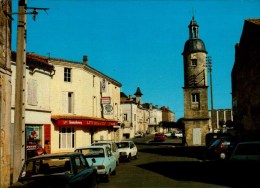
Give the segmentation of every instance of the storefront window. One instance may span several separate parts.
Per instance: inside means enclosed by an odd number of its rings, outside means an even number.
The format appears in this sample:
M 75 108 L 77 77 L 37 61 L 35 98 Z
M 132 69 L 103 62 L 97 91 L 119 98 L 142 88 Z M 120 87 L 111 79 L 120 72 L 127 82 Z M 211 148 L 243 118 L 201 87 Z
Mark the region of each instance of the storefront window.
M 75 144 L 75 140 L 74 139 L 75 137 L 74 128 L 68 127 L 64 127 L 59 129 L 59 148 L 66 149 L 74 148 Z
M 31 126 L 26 126 L 26 144 L 27 158 L 29 158 L 38 155 L 37 153 L 38 147 L 39 142 L 41 145 L 42 137 L 42 127 L 40 126 L 35 126 L 29 125 Z

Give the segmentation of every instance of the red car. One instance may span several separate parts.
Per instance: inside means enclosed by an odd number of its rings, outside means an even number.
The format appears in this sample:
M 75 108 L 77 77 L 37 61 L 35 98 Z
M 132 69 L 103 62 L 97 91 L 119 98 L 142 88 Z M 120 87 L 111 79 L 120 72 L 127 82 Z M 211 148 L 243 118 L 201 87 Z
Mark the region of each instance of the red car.
M 155 141 L 159 142 L 158 141 L 160 142 L 165 141 L 166 137 L 163 133 L 155 133 L 154 140 Z

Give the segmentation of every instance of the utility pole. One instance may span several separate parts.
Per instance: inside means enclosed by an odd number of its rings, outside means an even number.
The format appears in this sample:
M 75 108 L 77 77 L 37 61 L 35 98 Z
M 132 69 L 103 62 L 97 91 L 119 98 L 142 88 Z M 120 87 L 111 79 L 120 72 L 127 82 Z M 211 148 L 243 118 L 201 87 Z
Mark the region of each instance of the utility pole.
M 211 56 L 208 56 L 207 59 L 207 65 L 208 71 L 210 75 L 210 94 L 211 98 L 210 96 L 211 100 L 211 124 L 213 130 L 213 113 L 214 109 L 213 104 L 213 93 L 212 78 L 212 61 Z
M 17 181 L 23 164 L 25 161 L 25 152 L 26 148 L 25 139 L 25 90 L 26 68 L 26 12 L 27 0 L 18 0 L 18 13 L 17 36 L 17 47 L 16 66 L 15 97 L 15 103 L 14 126 L 14 138 L 13 136 L 14 147 L 13 168 L 13 182 Z

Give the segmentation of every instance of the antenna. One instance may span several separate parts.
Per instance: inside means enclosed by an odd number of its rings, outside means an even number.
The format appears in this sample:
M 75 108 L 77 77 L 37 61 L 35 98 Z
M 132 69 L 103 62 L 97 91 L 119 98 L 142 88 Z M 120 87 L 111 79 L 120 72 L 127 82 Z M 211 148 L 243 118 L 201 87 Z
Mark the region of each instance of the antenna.
M 195 13 L 196 11 L 194 7 L 192 7 L 192 16 L 194 19 Z

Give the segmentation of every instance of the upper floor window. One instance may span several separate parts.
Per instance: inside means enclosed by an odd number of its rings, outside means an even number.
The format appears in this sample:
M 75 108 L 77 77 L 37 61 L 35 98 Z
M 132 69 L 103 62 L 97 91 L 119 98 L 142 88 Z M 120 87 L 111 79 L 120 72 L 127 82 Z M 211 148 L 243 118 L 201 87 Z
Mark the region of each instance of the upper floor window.
M 197 59 L 191 59 L 191 66 L 197 66 Z
M 63 113 L 74 113 L 74 93 L 72 92 L 63 92 L 63 96 L 61 97 L 63 97 L 62 101 L 62 105 Z
M 65 67 L 64 70 L 64 82 L 71 82 L 71 68 L 69 68 Z
M 195 103 L 199 103 L 200 102 L 199 93 L 192 93 L 192 102 Z
M 28 88 L 28 94 L 27 101 L 28 105 L 31 105 L 36 106 L 38 104 L 37 95 L 37 80 L 29 79 L 27 84 Z
M 126 121 L 127 121 L 127 114 L 124 114 L 123 116 L 123 120 Z

